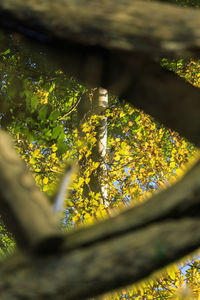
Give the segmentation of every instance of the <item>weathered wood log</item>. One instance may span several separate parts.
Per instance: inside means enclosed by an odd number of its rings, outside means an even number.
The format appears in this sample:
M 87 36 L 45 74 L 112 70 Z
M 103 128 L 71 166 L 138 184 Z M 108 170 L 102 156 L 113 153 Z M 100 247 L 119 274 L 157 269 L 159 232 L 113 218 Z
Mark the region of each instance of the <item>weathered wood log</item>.
M 44 257 L 21 256 L 16 254 L 1 263 L 0 274 L 1 278 L 0 287 L 0 295 L 2 300 L 20 300 L 24 298 L 28 300 L 38 300 L 42 299 L 55 300 L 79 300 L 89 298 L 138 281 L 146 277 L 157 270 L 188 253 L 200 246 L 199 233 L 200 222 L 199 217 L 195 218 L 185 218 L 179 219 L 170 219 L 162 222 L 154 223 L 145 228 L 111 239 L 83 248 L 85 247 L 60 255 L 56 255 Z
M 60 246 L 63 239 L 63 235 L 58 229 L 57 222 L 53 214 L 52 209 L 45 196 L 35 184 L 34 178 L 25 165 L 25 164 L 18 156 L 12 147 L 11 138 L 9 138 L 7 134 L 0 130 L 0 213 L 2 218 L 9 230 L 13 233 L 20 248 L 25 251 L 25 250 L 45 252 L 52 252 L 57 250 Z
M 38 0 L 28 0 L 25 2 L 22 0 L 1 0 L 0 3 L 1 26 L 20 31 L 25 34 L 47 42 L 55 39 L 55 37 L 67 42 L 72 41 L 87 45 L 95 46 L 112 49 L 120 49 L 142 53 L 152 57 L 159 57 L 169 55 L 181 56 L 198 54 L 200 48 L 200 11 L 190 8 L 186 9 L 165 3 L 155 2 L 123 0 L 117 2 L 113 0 L 89 1 L 69 0 L 57 1 L 49 0 L 42 3 Z

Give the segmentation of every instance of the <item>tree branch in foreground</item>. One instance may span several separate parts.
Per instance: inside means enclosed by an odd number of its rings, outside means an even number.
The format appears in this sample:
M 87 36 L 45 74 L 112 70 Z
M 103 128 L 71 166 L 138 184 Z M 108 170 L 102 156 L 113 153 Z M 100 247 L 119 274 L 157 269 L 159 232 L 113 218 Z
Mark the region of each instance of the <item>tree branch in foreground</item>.
M 149 275 L 156 270 L 177 259 L 200 246 L 199 235 L 199 230 L 200 222 L 199 218 L 189 218 L 185 217 L 177 220 L 170 219 L 162 222 L 154 223 L 148 226 L 126 234 L 83 248 L 77 249 L 72 252 L 67 252 L 60 255 L 41 257 L 24 256 L 16 254 L 5 261 L 1 263 L 0 272 L 1 279 L 0 288 L 1 300 L 29 299 L 34 300 L 46 299 L 51 300 L 77 300 L 95 296 L 100 294 L 135 282 Z M 66 243 L 70 244 L 70 239 L 66 237 Z
M 175 131 L 189 140 L 197 146 L 200 146 L 200 141 L 199 137 L 200 129 L 200 97 L 200 89 L 191 85 L 174 73 L 167 70 L 162 69 L 158 63 L 148 60 L 142 59 L 137 62 L 129 61 L 129 70 L 127 67 L 127 72 L 120 76 L 115 83 L 110 83 L 110 88 L 113 93 L 119 95 L 122 100 L 124 99 L 131 103 L 133 106 L 141 109 L 161 123 Z M 126 77 L 126 84 L 122 85 L 125 80 Z
M 24 231 L 31 241 L 33 232 L 29 227 L 29 221 L 23 223 L 24 217 L 23 209 L 31 211 L 32 215 L 28 214 L 31 221 L 35 225 L 34 231 L 37 235 L 38 227 L 43 232 L 41 225 L 45 224 L 46 232 L 39 240 L 44 239 L 40 245 L 41 249 L 47 248 L 46 254 L 52 254 L 50 247 L 54 246 L 55 255 L 37 256 L 35 250 L 35 240 L 33 244 L 32 255 L 16 254 L 1 263 L 0 272 L 1 279 L 0 290 L 1 299 L 38 299 L 75 299 L 85 299 L 134 282 L 144 278 L 157 270 L 197 249 L 200 245 L 199 235 L 200 191 L 200 160 L 196 163 L 181 180 L 174 185 L 163 191 L 154 195 L 151 199 L 142 205 L 128 210 L 117 216 L 87 228 L 77 230 L 66 235 L 62 244 L 56 245 L 54 226 L 47 225 L 46 208 L 44 213 L 42 194 L 33 186 L 32 181 L 27 180 L 29 173 L 24 174 L 24 166 L 8 144 L 8 137 L 1 132 L 0 158 L 1 178 L 0 192 L 2 200 L 5 205 L 0 205 L 0 211 L 5 222 L 8 222 L 7 217 L 12 216 L 10 220 L 15 235 L 14 227 L 23 224 L 22 235 Z M 54 244 L 48 242 L 52 234 Z M 36 211 L 33 202 L 39 204 Z M 17 181 L 10 173 L 17 175 Z M 44 221 L 39 220 L 43 214 Z M 22 243 L 18 244 L 24 251 Z M 48 239 L 45 238 L 48 231 Z M 36 195 L 33 190 L 37 191 Z M 10 166 L 12 162 L 12 170 Z
M 48 251 L 55 251 L 60 245 L 62 241 L 62 233 L 58 231 L 56 219 L 53 215 L 52 210 L 44 194 L 40 192 L 39 188 L 35 184 L 32 174 L 29 172 L 24 163 L 13 150 L 11 141 L 7 134 L 0 130 L 0 210 L 1 216 L 7 227 L 14 235 L 19 246 L 24 250 L 30 249 L 36 251 L 37 251 L 38 247 L 43 249 L 43 252 Z M 44 242 L 44 248 L 42 246 Z
M 120 49 L 146 54 L 150 57 L 156 57 L 173 55 L 177 56 L 196 55 L 200 48 L 200 11 L 196 9 L 176 7 L 175 5 L 165 3 L 155 2 L 123 0 L 117 2 L 113 0 L 108 1 L 104 0 L 99 1 L 95 0 L 91 1 L 83 0 L 67 0 L 59 1 L 47 0 L 41 5 L 41 0 L 28 0 L 25 2 L 22 0 L 0 0 L 0 25 L 15 31 L 19 31 L 28 36 L 37 38 L 44 42 L 52 41 L 56 38 L 63 40 L 66 44 L 70 41 L 95 46 L 112 49 Z

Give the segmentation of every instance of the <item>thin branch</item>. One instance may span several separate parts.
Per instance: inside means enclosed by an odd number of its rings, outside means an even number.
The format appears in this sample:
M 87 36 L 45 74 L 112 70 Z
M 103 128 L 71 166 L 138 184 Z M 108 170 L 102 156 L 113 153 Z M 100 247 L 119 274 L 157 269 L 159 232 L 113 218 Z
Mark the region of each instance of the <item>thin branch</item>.
M 69 111 L 61 117 L 57 119 L 59 120 L 58 121 L 62 120 L 66 120 L 64 119 L 73 112 L 77 107 L 81 100 L 81 97 L 79 97 L 79 98 Z

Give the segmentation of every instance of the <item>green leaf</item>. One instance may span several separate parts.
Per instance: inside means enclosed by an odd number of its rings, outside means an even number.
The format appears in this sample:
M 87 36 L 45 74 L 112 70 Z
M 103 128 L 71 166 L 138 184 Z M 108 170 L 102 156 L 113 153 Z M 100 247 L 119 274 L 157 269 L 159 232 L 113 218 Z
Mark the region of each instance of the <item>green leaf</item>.
M 31 108 L 31 92 L 27 89 L 25 89 L 24 94 L 26 96 L 25 101 L 26 99 L 26 107 L 29 112 Z
M 45 131 L 44 129 L 45 137 L 47 140 L 50 140 L 51 136 L 52 138 L 52 133 L 51 129 L 47 128 Z
M 44 121 L 45 121 L 47 115 L 48 109 L 47 105 L 43 105 L 39 111 L 39 117 L 38 115 L 39 119 L 39 120 Z
M 12 50 L 8 49 L 5 51 L 0 53 L 0 55 L 6 55 L 10 53 L 11 51 Z
M 55 110 L 53 111 L 52 111 L 49 117 L 49 120 L 54 121 L 60 116 L 60 112 Z
M 31 111 L 34 112 L 35 111 L 37 107 L 39 102 L 38 101 L 38 97 L 36 95 L 32 95 L 31 100 Z
M 52 137 L 55 139 L 57 139 L 60 134 L 62 131 L 62 127 L 58 126 L 54 128 L 53 129 Z
M 63 154 L 64 153 L 67 151 L 67 145 L 62 141 L 60 141 L 57 143 L 58 149 L 59 154 Z
M 140 121 L 141 117 L 139 114 L 135 119 L 136 124 L 138 121 Z
M 53 82 L 49 90 L 49 94 L 50 93 L 54 90 L 55 86 L 55 82 Z

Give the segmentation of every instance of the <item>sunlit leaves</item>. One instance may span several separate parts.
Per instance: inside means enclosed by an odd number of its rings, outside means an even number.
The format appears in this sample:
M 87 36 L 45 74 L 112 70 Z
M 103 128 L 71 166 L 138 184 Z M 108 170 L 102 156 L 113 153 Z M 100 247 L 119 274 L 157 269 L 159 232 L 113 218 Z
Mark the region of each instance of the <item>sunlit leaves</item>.
M 10 54 L 11 50 L 9 49 L 6 50 L 0 53 L 0 56 L 4 56 L 8 54 Z

